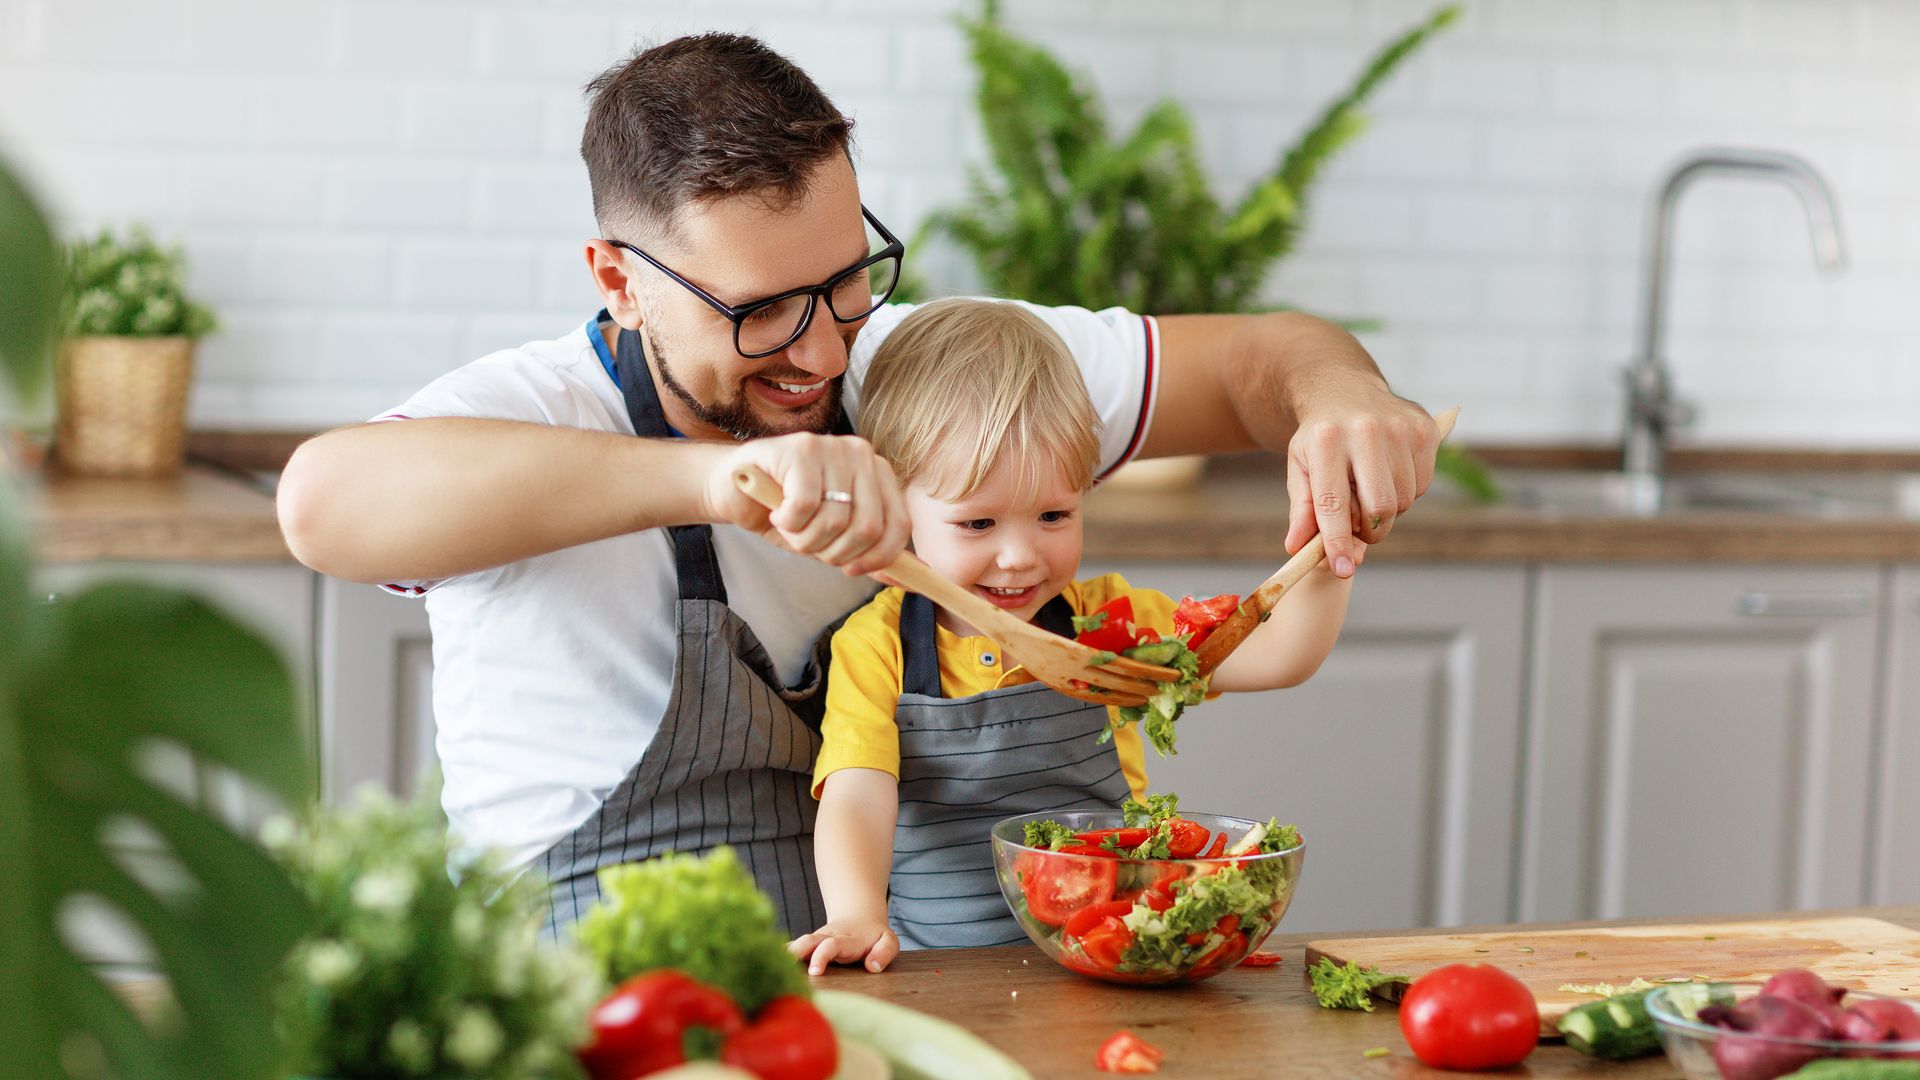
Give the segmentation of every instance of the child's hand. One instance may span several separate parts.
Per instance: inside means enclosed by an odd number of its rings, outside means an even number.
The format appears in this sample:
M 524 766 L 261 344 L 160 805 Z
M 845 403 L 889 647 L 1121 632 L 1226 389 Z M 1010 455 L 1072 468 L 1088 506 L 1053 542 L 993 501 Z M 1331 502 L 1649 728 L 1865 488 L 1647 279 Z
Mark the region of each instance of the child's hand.
M 797 958 L 807 959 L 810 975 L 822 975 L 829 963 L 854 964 L 864 959 L 866 970 L 876 973 L 884 969 L 899 952 L 898 939 L 883 919 L 848 918 L 832 920 L 815 932 L 801 936 L 789 944 L 789 952 Z

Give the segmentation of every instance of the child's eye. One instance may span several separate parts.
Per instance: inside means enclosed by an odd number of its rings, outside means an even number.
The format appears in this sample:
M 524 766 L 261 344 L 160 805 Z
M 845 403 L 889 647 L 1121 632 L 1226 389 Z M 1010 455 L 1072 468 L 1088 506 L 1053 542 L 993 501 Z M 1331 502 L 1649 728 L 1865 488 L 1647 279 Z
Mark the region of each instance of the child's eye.
M 1044 523 L 1052 524 L 1059 523 L 1069 520 L 1072 515 L 1072 511 L 1064 510 L 1053 510 L 1044 512 L 1040 516 L 1040 520 Z
M 995 523 L 994 519 L 988 518 L 978 518 L 961 521 L 955 523 L 961 530 L 971 532 L 982 532 L 992 528 Z

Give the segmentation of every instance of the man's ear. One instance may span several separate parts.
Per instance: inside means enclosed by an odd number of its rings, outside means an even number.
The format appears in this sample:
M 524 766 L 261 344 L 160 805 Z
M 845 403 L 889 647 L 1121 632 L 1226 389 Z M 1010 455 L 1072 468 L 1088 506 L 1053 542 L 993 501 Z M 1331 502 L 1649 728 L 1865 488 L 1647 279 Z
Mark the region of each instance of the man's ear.
M 628 273 L 624 251 L 601 239 L 586 240 L 584 255 L 594 284 L 602 299 L 603 304 L 615 322 L 626 329 L 638 330 L 643 322 L 641 311 L 634 298 L 635 283 Z

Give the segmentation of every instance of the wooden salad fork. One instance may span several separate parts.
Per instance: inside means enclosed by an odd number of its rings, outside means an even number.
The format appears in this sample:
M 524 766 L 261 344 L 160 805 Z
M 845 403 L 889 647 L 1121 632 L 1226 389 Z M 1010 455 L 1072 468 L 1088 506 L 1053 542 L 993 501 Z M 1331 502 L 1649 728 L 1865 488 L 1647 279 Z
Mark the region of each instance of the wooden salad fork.
M 1106 705 L 1139 706 L 1158 689 L 1158 683 L 1178 680 L 1179 674 L 1175 669 L 1102 653 L 1013 616 L 965 588 L 943 577 L 911 552 L 903 552 L 893 563 L 869 576 L 923 595 L 994 640 L 1037 680 L 1070 697 Z M 734 482 L 744 493 L 769 509 L 778 508 L 784 495 L 777 482 L 758 468 L 748 466 L 734 471 Z
M 1200 675 L 1210 675 L 1220 662 L 1243 642 L 1255 628 L 1266 620 L 1282 595 L 1302 579 L 1324 559 L 1324 539 L 1317 533 L 1277 571 L 1251 593 L 1241 605 L 1209 635 L 1195 651 Z M 1457 406 L 1436 415 L 1435 420 L 1442 441 L 1451 433 L 1460 410 Z

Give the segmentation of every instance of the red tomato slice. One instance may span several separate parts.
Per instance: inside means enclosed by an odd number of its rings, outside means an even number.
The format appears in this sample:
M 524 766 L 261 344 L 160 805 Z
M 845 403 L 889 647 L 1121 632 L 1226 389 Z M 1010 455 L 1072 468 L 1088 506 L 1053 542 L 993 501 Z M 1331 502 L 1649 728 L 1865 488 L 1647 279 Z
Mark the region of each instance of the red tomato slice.
M 1115 843 L 1122 848 L 1134 848 L 1146 842 L 1151 834 L 1151 830 L 1143 827 L 1127 827 L 1096 830 L 1075 834 L 1074 839 L 1084 844 L 1096 847 L 1103 846 L 1108 837 L 1116 837 Z
M 1124 954 L 1133 942 L 1135 936 L 1116 915 L 1105 915 L 1079 938 L 1082 950 L 1090 961 L 1104 970 L 1111 971 L 1118 967 Z
M 1122 1030 L 1111 1037 L 1096 1052 L 1096 1067 L 1103 1072 L 1129 1074 L 1142 1074 L 1156 1072 L 1165 1055 L 1161 1050 L 1130 1032 Z
M 1199 958 L 1192 971 L 1196 974 L 1218 970 L 1228 967 L 1245 952 L 1247 944 L 1246 934 L 1236 931 L 1223 942 Z
M 1037 920 L 1048 925 L 1063 926 L 1072 915 L 1089 905 L 1105 902 L 1112 898 L 1118 874 L 1118 857 L 1080 858 L 1058 854 L 1033 852 L 1022 854 L 1016 868 L 1030 913 Z M 1083 848 L 1087 855 L 1101 849 Z
M 1208 859 L 1216 859 L 1222 857 L 1228 842 L 1228 836 L 1224 830 L 1215 836 L 1211 846 L 1203 856 Z
M 1414 1054 L 1425 1064 L 1441 1069 L 1480 1070 L 1502 1068 L 1519 1062 L 1531 1052 L 1539 1039 L 1539 1014 L 1535 1000 L 1524 984 L 1508 973 L 1490 965 L 1458 963 L 1434 969 L 1414 981 L 1401 1000 L 1399 1015 L 1401 1030 Z
M 1250 954 L 1242 960 L 1239 966 L 1246 967 L 1269 967 L 1281 964 L 1285 958 L 1282 954 L 1260 950 Z
M 1175 818 L 1170 823 L 1169 857 L 1181 859 L 1198 857 L 1206 847 L 1210 836 L 1210 830 L 1196 822 L 1182 818 Z
M 1076 641 L 1093 649 L 1118 653 L 1135 645 L 1134 613 L 1130 595 L 1121 595 L 1089 614 L 1088 619 L 1105 612 L 1106 619 L 1099 627 L 1076 634 Z
M 1132 902 L 1123 900 L 1115 900 L 1087 906 L 1074 913 L 1064 924 L 1063 931 L 1066 937 L 1082 937 L 1108 917 L 1123 917 L 1132 910 Z
M 1204 600 L 1197 600 L 1191 595 L 1184 597 L 1176 607 L 1173 617 L 1175 634 L 1193 634 L 1188 643 L 1189 648 L 1197 648 L 1213 630 L 1239 607 L 1240 597 L 1235 594 L 1223 594 Z

